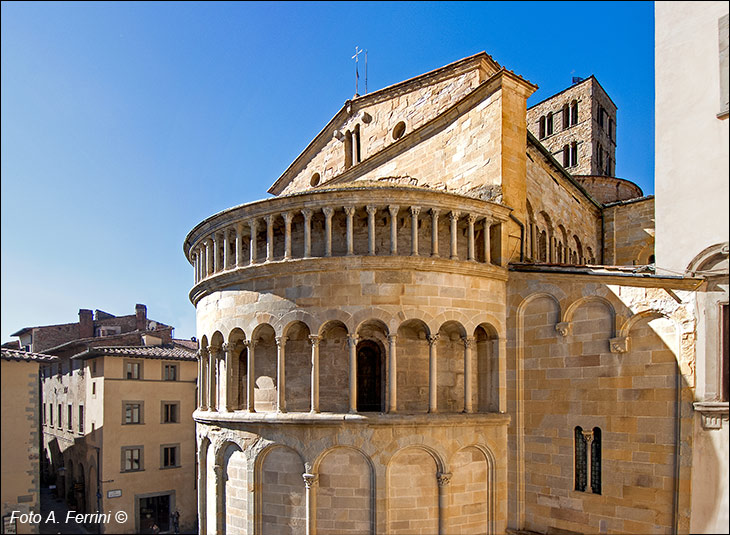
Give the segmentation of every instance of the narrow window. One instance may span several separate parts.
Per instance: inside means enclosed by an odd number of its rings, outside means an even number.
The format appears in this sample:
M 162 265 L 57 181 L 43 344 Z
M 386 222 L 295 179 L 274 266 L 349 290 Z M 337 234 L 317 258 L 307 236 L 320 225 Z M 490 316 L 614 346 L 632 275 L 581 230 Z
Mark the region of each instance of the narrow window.
M 604 111 L 603 107 L 599 105 L 598 110 L 598 120 L 599 126 L 604 127 Z
M 84 407 L 83 405 L 79 405 L 78 414 L 78 432 L 83 434 L 84 430 Z
M 545 131 L 546 133 L 546 125 L 545 118 L 543 115 L 539 120 L 539 138 L 542 139 L 546 136 Z
M 722 401 L 726 402 L 730 400 L 730 359 L 729 355 L 730 337 L 730 321 L 729 304 L 721 304 L 721 329 L 722 373 L 722 387 L 721 389 Z
M 552 135 L 553 133 L 553 115 L 551 111 L 547 116 L 547 135 Z
M 574 430 L 575 454 L 575 490 L 582 492 L 586 491 L 587 481 L 587 444 L 581 427 L 577 426 Z
M 591 443 L 591 489 L 594 494 L 601 494 L 601 429 L 598 427 L 593 427 L 593 437 Z
M 46 423 L 46 407 L 44 403 L 42 406 L 42 421 L 45 426 Z
M 578 122 L 578 103 L 575 99 L 571 104 L 571 125 L 576 125 Z
M 71 431 L 73 430 L 72 422 L 73 408 L 72 404 L 68 404 L 67 411 L 67 429 Z
M 570 166 L 570 149 L 568 145 L 566 143 L 563 148 L 563 167 L 567 168 L 568 167 Z
M 571 145 L 571 166 L 576 166 L 578 163 L 578 155 L 577 142 L 573 142 Z
M 49 414 L 49 423 L 51 427 L 54 425 L 53 410 L 52 404 L 50 403 L 48 404 Z
M 96 382 L 92 382 L 92 396 L 96 397 Z
M 348 130 L 345 135 L 345 141 L 344 145 L 345 155 L 345 169 L 349 169 L 352 165 L 352 158 L 353 138 L 352 133 Z
M 59 429 L 63 427 L 62 420 L 62 405 L 60 402 L 57 406 L 58 410 L 58 425 Z
M 563 105 L 562 111 L 563 129 L 569 128 L 570 124 L 570 113 L 568 104 L 567 103 Z
M 95 374 L 97 373 L 97 362 L 95 358 L 92 362 L 92 373 Z
M 608 122 L 608 131 L 609 137 L 613 142 L 614 140 L 614 124 L 613 119 L 609 117 Z
M 600 172 L 603 172 L 604 165 L 603 154 L 603 150 L 600 144 L 598 144 L 597 154 L 598 158 L 598 168 Z
M 162 423 L 179 423 L 179 402 L 163 402 L 163 408 Z
M 358 164 L 361 160 L 361 155 L 360 132 L 360 126 L 359 124 L 355 126 L 354 133 L 354 148 L 353 161 Z

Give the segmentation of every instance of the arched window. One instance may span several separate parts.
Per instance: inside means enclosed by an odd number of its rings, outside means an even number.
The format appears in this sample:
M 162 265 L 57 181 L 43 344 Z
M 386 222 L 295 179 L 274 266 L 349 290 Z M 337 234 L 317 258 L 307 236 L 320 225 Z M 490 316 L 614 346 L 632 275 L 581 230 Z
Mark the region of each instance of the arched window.
M 593 427 L 593 438 L 591 442 L 591 489 L 594 494 L 601 494 L 601 433 L 601 429 L 598 427 Z
M 598 166 L 599 172 L 603 172 L 604 166 L 604 152 L 602 147 L 600 143 L 598 143 L 597 146 L 597 152 Z
M 547 125 L 546 127 L 547 131 L 547 135 L 552 135 L 553 133 L 553 114 L 551 111 L 547 116 Z
M 587 442 L 584 435 L 583 430 L 580 426 L 576 426 L 574 430 L 574 447 L 575 451 L 574 456 L 575 467 L 574 471 L 575 475 L 575 481 L 574 490 L 582 492 L 586 491 L 587 482 Z
M 571 104 L 571 120 L 570 124 L 575 126 L 578 122 L 578 103 L 575 99 Z
M 352 156 L 353 138 L 352 133 L 348 130 L 345 135 L 344 149 L 345 151 L 345 169 L 351 168 L 352 164 Z
M 578 157 L 577 142 L 573 142 L 571 145 L 571 166 L 574 166 L 578 164 Z
M 570 166 L 570 149 L 568 145 L 567 144 L 563 146 L 563 167 L 567 168 L 568 167 Z
M 598 108 L 598 120 L 599 126 L 604 127 L 604 109 L 603 107 L 599 105 Z
M 383 361 L 381 347 L 374 340 L 363 340 L 356 347 L 357 363 L 357 412 L 382 412 L 384 408 L 384 402 Z
M 542 139 L 546 136 L 545 131 L 546 133 L 546 123 L 545 118 L 543 115 L 539 120 L 539 138 Z
M 358 164 L 361 160 L 361 155 L 360 132 L 360 126 L 359 124 L 355 126 L 354 131 L 353 140 L 354 142 L 353 161 Z
M 614 124 L 613 119 L 609 117 L 608 124 L 608 131 L 609 137 L 613 142 L 614 138 Z
M 570 124 L 570 112 L 568 104 L 567 103 L 563 105 L 562 111 L 563 129 L 569 128 Z

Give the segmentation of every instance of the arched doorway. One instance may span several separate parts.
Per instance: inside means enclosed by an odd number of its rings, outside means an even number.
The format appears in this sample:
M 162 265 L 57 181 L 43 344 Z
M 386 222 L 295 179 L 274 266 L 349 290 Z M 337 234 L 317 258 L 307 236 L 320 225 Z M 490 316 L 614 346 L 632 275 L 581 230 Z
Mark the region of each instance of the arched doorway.
M 383 380 L 383 362 L 381 346 L 377 342 L 370 340 L 363 340 L 357 346 L 357 412 L 383 412 L 384 403 Z

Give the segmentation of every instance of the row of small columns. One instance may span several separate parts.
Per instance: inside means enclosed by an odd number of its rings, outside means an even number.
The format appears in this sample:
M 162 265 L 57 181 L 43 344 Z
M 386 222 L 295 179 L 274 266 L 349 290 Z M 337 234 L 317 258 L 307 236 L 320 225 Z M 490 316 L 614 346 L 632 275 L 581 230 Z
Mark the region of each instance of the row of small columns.
M 233 398 L 229 391 L 234 380 L 232 362 L 235 346 L 225 342 L 220 348 L 213 346 L 199 351 L 198 375 L 200 379 L 199 398 L 199 407 L 204 410 L 222 409 L 226 412 L 234 411 Z M 473 412 L 472 388 L 473 368 L 472 356 L 475 339 L 471 337 L 462 337 L 464 348 L 464 410 L 468 413 Z M 397 335 L 391 333 L 388 337 L 389 348 L 388 401 L 387 413 L 397 412 L 397 374 L 396 343 Z M 437 342 L 439 338 L 439 333 L 428 336 L 429 348 L 429 413 L 436 413 L 438 409 L 437 388 Z M 319 413 L 319 344 L 322 338 L 318 335 L 309 335 L 311 347 L 311 397 L 310 412 Z M 285 387 L 285 353 L 287 336 L 275 337 L 277 348 L 277 412 L 286 412 Z M 349 356 L 349 413 L 357 412 L 357 360 L 356 347 L 359 340 L 359 336 L 350 334 L 348 338 Z M 247 361 L 246 410 L 251 413 L 255 412 L 255 349 L 257 342 L 253 340 L 242 341 L 247 349 Z M 219 355 L 222 350 L 224 354 L 224 369 L 216 389 L 216 371 L 218 367 Z M 216 399 L 215 408 L 210 403 L 210 399 Z
M 318 486 L 319 480 L 318 474 L 312 473 L 311 467 L 308 463 L 305 467 L 306 471 L 302 476 L 305 487 L 306 535 L 314 535 L 316 532 L 316 515 L 314 495 L 314 489 Z M 444 535 L 446 528 L 447 515 L 448 507 L 448 497 L 447 488 L 451 480 L 452 473 L 448 472 L 437 472 L 436 477 L 438 488 L 438 506 L 439 510 L 438 519 L 438 532 Z M 214 477 L 214 484 L 216 489 L 220 489 L 225 483 L 227 479 L 223 464 L 215 464 L 213 469 Z M 201 489 L 205 489 L 205 485 L 201 485 Z M 216 495 L 220 495 L 217 490 Z
M 552 233 L 546 230 L 546 257 L 545 261 L 553 263 L 572 263 L 572 254 L 576 254 L 578 264 L 585 264 L 587 259 L 579 254 L 576 250 L 572 249 L 567 244 L 563 244 L 563 253 L 561 259 L 559 254 L 558 239 L 552 235 Z M 539 260 L 539 236 L 541 232 L 537 224 L 533 223 L 529 223 L 529 246 L 530 256 L 535 260 Z
M 231 229 L 215 232 L 191 253 L 194 266 L 196 283 L 210 275 L 226 269 L 243 266 L 245 261 L 241 253 L 246 223 L 240 222 Z M 475 261 L 475 239 L 474 224 L 479 218 L 484 220 L 485 230 L 491 228 L 493 221 L 491 217 L 467 214 L 468 238 L 467 261 Z M 413 206 L 409 208 L 411 215 L 411 256 L 419 256 L 418 219 L 422 207 Z M 332 218 L 334 214 L 334 207 L 326 207 L 321 210 L 325 216 L 325 257 L 332 257 Z M 345 206 L 346 222 L 346 239 L 347 255 L 354 255 L 353 219 L 356 207 L 352 206 Z M 388 211 L 391 217 L 390 232 L 390 255 L 397 255 L 397 217 L 400 207 L 396 205 L 388 205 Z M 311 257 L 311 220 L 314 213 L 312 209 L 301 209 L 301 213 L 304 218 L 304 257 Z M 273 225 L 276 214 L 270 214 L 263 217 L 266 222 L 266 262 L 273 261 L 274 234 Z M 367 205 L 366 209 L 368 216 L 368 255 L 375 255 L 375 215 L 378 207 Z M 291 225 L 295 212 L 282 212 L 285 225 L 284 261 L 292 258 Z M 258 219 L 252 219 L 247 223 L 250 228 L 249 243 L 249 264 L 255 264 L 258 256 L 256 238 L 258 230 Z M 450 259 L 458 259 L 457 246 L 457 224 L 462 213 L 451 210 L 449 214 L 451 225 Z M 429 210 L 432 220 L 431 256 L 439 257 L 438 232 L 438 221 L 440 210 L 433 208 Z M 489 231 L 484 231 L 485 264 L 491 263 L 490 254 Z M 232 237 L 235 241 L 235 258 L 229 258 L 229 244 Z M 218 254 L 219 244 L 219 232 L 224 240 L 223 257 Z

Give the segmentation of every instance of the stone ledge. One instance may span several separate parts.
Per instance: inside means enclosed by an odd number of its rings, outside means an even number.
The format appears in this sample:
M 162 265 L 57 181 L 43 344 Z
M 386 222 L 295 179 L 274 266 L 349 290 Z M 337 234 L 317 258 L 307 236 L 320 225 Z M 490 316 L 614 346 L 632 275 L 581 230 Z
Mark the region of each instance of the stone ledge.
M 727 402 L 695 402 L 693 404 L 694 410 L 700 414 L 702 421 L 702 427 L 707 430 L 722 429 L 723 423 L 729 421 L 730 409 L 730 404 Z
M 378 426 L 442 426 L 447 427 L 480 425 L 485 426 L 508 426 L 512 418 L 506 413 L 468 413 L 431 414 L 421 413 L 417 414 L 409 413 L 382 414 L 376 413 L 367 414 L 359 413 L 283 413 L 271 412 L 251 413 L 244 411 L 225 412 L 221 413 L 197 410 L 193 414 L 193 418 L 197 423 L 213 425 L 239 423 L 254 424 L 297 425 L 308 425 L 339 426 L 343 424 Z

